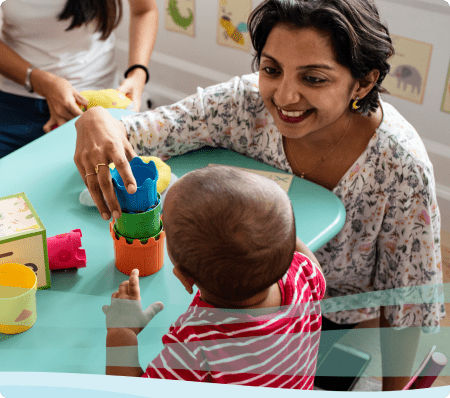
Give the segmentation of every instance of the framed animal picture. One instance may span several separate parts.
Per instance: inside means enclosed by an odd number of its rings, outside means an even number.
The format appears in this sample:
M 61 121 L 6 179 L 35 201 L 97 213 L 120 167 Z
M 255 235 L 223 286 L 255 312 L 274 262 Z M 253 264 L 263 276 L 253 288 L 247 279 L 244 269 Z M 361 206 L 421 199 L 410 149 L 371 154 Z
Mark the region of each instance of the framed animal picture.
M 166 30 L 184 34 L 193 37 L 195 36 L 195 0 L 165 0 L 165 24 Z
M 217 34 L 217 41 L 219 45 L 225 46 L 249 52 L 251 48 L 251 43 L 250 36 L 248 32 L 247 21 L 252 9 L 252 0 L 219 0 Z
M 411 101 L 418 104 L 422 104 L 424 95 L 433 45 L 415 40 L 395 35 L 391 35 L 395 51 L 395 54 L 390 61 L 391 70 L 384 80 L 383 85 L 391 95 Z

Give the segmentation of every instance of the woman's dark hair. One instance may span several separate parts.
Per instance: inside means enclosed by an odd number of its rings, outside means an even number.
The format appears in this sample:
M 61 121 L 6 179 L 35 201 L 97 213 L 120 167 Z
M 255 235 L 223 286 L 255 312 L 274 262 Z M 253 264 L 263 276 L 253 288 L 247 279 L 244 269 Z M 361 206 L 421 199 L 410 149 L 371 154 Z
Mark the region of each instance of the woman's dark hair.
M 119 24 L 122 17 L 122 4 L 121 0 L 67 0 L 65 7 L 61 13 L 57 16 L 59 21 L 67 20 L 72 18 L 72 22 L 66 31 L 79 27 L 95 20 L 97 24 L 96 28 L 96 32 L 101 32 L 101 40 L 106 40 L 117 26 Z
M 354 78 L 359 79 L 366 77 L 369 72 L 375 69 L 379 71 L 380 75 L 374 87 L 359 103 L 360 107 L 357 111 L 365 115 L 376 110 L 379 105 L 378 100 L 379 93 L 388 93 L 381 85 L 391 66 L 386 61 L 395 54 L 387 25 L 381 21 L 376 7 L 373 0 L 266 0 L 255 9 L 251 14 L 248 21 L 249 30 L 254 48 L 256 52 L 252 65 L 253 69 L 259 69 L 262 50 L 272 29 L 279 23 L 290 25 L 296 28 L 305 28 L 312 27 L 330 33 L 338 62 L 349 69 Z

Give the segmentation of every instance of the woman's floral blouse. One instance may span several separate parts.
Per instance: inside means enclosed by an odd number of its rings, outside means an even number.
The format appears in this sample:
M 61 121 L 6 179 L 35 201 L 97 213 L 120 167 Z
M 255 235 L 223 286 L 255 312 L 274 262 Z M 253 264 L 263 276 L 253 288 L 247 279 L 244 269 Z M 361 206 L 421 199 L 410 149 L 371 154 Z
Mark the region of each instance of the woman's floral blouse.
M 422 142 L 413 127 L 389 104 L 382 102 L 383 120 L 364 152 L 332 191 L 342 200 L 346 210 L 345 225 L 338 235 L 315 253 L 323 268 L 327 283 L 327 297 L 345 296 L 347 310 L 338 310 L 332 306 L 340 299 L 326 300 L 322 303 L 323 311 L 329 319 L 341 324 L 354 323 L 378 317 L 380 308 L 373 306 L 373 295 L 358 294 L 376 291 L 386 307 L 385 314 L 392 327 L 420 326 L 426 332 L 439 330 L 439 320 L 445 316 L 442 287 L 442 267 L 440 249 L 440 213 L 437 205 L 433 169 Z M 206 145 L 227 148 L 273 166 L 286 172 L 292 173 L 283 148 L 281 136 L 270 113 L 266 109 L 258 90 L 258 74 L 252 74 L 204 89 L 199 88 L 195 94 L 173 105 L 161 107 L 155 110 L 123 117 L 130 142 L 139 155 L 149 155 L 161 157 L 179 155 Z M 388 305 L 394 302 L 407 304 Z

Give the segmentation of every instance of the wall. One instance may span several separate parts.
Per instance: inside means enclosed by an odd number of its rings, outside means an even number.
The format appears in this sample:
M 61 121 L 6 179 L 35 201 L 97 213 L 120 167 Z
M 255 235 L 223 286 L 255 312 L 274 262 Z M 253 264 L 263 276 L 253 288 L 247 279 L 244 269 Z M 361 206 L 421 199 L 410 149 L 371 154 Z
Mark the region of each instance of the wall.
M 441 104 L 450 58 L 448 39 L 450 35 L 450 6 L 443 0 L 375 0 L 382 18 L 387 22 L 391 33 L 433 44 L 433 49 L 423 104 L 419 105 L 393 96 L 385 96 L 384 99 L 394 105 L 417 130 L 422 138 L 434 167 L 439 203 L 442 215 L 442 228 L 450 233 L 450 114 L 440 111 Z M 165 30 L 164 21 L 165 0 L 157 0 L 159 11 L 159 30 L 156 44 L 149 68 L 151 75 L 151 80 L 146 89 L 142 110 L 144 110 L 145 99 L 150 97 L 157 106 L 172 103 L 193 93 L 198 86 L 204 87 L 228 80 L 234 76 L 251 73 L 252 52 L 248 53 L 217 45 L 216 40 L 217 20 L 219 0 L 196 0 L 196 33 L 194 38 Z M 117 32 L 117 57 L 121 69 L 125 70 L 127 66 L 128 31 L 128 6 L 124 0 L 126 15 Z M 253 0 L 254 7 L 263 0 Z
M 376 0 L 381 16 L 388 24 L 391 33 L 432 44 L 433 48 L 423 104 L 419 105 L 393 96 L 387 96 L 383 98 L 397 108 L 402 115 L 414 126 L 421 136 L 433 164 L 437 186 L 438 200 L 442 215 L 442 228 L 450 233 L 450 114 L 440 111 L 448 69 L 450 62 L 450 55 L 448 38 L 450 37 L 450 6 L 443 0 L 429 0 L 425 1 L 409 0 Z
M 219 7 L 219 0 L 196 0 L 196 16 L 197 20 L 195 28 L 195 38 L 165 30 L 164 21 L 164 10 L 165 4 L 164 0 L 156 0 L 159 11 L 159 28 L 157 40 L 149 68 L 152 80 L 148 88 L 162 96 L 164 100 L 176 101 L 195 92 L 198 86 L 204 87 L 228 80 L 234 76 L 251 73 L 252 54 L 217 45 L 216 40 L 217 27 L 216 23 Z M 117 31 L 117 47 L 120 58 L 119 62 L 126 68 L 127 59 L 126 54 L 128 46 L 127 17 L 125 17 Z M 254 7 L 263 0 L 253 0 Z M 128 9 L 127 4 L 123 5 Z

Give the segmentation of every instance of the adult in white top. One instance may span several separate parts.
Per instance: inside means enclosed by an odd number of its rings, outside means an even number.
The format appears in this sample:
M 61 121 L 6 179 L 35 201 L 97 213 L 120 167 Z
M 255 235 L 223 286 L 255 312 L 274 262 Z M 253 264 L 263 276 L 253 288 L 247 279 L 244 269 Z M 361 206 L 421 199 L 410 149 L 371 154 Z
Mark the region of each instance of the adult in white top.
M 120 217 L 120 209 L 107 168 L 101 168 L 95 176 L 95 165 L 114 161 L 129 193 L 135 192 L 136 186 L 128 161 L 137 153 L 161 156 L 175 156 L 206 145 L 225 147 L 316 183 L 334 192 L 346 207 L 346 222 L 338 235 L 315 253 L 324 271 L 331 303 L 322 302 L 323 317 L 328 320 L 328 329 L 343 329 L 371 319 L 379 319 L 383 377 L 383 390 L 399 390 L 405 386 L 410 376 L 421 331 L 438 332 L 440 321 L 445 315 L 442 287 L 442 267 L 439 241 L 440 218 L 432 166 L 417 132 L 392 106 L 380 100 L 381 84 L 389 69 L 388 59 L 395 53 L 387 26 L 381 22 L 373 0 L 298 1 L 266 0 L 252 12 L 248 24 L 256 54 L 255 61 L 259 73 L 235 78 L 228 82 L 207 88 L 173 105 L 115 120 L 106 110 L 93 108 L 78 118 L 75 163 L 104 219 Z M 328 333 L 321 336 L 321 343 L 330 337 Z
M 156 40 L 158 21 L 158 12 L 155 0 L 129 0 L 130 15 L 129 66 L 143 65 L 130 71 L 120 85 L 117 77 L 114 51 L 115 39 L 113 31 L 122 18 L 122 0 L 98 0 L 94 2 L 81 2 L 77 0 L 6 0 L 0 7 L 2 18 L 2 34 L 0 40 L 0 104 L 2 111 L 0 126 L 0 158 L 12 151 L 82 113 L 77 104 L 87 105 L 87 101 L 80 95 L 79 91 L 116 88 L 132 97 L 136 111 L 140 106 L 140 97 L 147 78 L 146 68 Z

